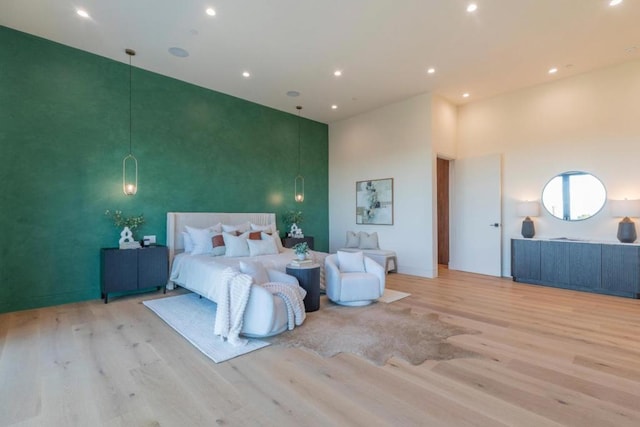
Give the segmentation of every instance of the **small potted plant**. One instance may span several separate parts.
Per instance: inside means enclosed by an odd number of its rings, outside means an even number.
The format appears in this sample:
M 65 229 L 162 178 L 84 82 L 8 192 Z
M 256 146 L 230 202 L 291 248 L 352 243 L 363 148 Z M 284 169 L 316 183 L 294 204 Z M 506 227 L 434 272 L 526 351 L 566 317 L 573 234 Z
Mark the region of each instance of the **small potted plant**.
M 309 248 L 307 242 L 302 242 L 296 244 L 292 247 L 299 261 L 300 260 L 301 261 L 305 259 L 309 251 Z

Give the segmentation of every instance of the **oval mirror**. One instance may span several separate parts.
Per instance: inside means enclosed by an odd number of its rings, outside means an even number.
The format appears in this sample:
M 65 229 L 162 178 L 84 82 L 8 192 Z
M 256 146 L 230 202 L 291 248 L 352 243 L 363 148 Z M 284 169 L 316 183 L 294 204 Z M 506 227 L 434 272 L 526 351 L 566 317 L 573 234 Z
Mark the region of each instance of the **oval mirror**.
M 568 221 L 576 221 L 588 219 L 598 213 L 603 207 L 606 201 L 606 191 L 604 186 L 600 180 L 594 176 L 586 172 L 578 171 L 568 171 L 560 174 L 551 179 L 546 185 L 543 190 L 542 197 L 542 203 L 546 210 L 552 215 L 557 218 Z

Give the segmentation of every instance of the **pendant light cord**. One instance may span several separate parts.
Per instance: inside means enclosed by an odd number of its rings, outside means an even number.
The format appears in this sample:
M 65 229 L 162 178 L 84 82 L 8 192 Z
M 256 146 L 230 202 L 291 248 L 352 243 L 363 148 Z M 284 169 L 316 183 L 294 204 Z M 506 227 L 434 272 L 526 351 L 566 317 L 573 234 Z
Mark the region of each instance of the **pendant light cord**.
M 301 113 L 302 107 L 300 106 L 295 107 L 297 108 L 299 112 L 298 123 L 298 175 L 300 175 L 301 165 L 301 131 L 300 127 L 301 117 Z
M 129 117 L 129 155 L 133 154 L 132 153 L 132 65 L 131 54 L 129 54 Z

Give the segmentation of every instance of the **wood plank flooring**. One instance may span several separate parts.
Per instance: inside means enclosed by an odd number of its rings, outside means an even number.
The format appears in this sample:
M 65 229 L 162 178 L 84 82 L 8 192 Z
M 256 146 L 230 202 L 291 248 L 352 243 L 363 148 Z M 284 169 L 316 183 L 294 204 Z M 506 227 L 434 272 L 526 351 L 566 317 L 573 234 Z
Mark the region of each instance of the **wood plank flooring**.
M 436 362 L 430 360 L 417 367 L 393 358 L 382 368 L 349 353 L 326 359 L 304 349 L 289 349 L 271 346 L 221 364 L 214 364 L 140 303 L 144 300 L 163 296 L 158 293 L 116 298 L 106 306 L 100 300 L 0 315 L 0 426 L 210 426 L 214 425 L 315 426 L 561 426 L 640 426 L 640 301 L 515 283 L 502 279 L 440 269 L 440 278 L 431 280 L 399 274 L 388 274 L 387 287 L 413 294 L 393 304 L 409 307 L 416 313 L 438 313 L 442 320 L 480 332 L 449 338 L 455 344 L 478 353 L 483 357 Z

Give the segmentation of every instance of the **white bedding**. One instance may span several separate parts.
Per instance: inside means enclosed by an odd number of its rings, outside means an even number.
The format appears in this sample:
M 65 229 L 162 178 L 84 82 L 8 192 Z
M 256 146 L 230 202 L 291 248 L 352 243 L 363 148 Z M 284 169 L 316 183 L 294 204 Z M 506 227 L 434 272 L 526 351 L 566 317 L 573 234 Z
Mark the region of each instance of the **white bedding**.
M 270 279 L 275 282 L 291 280 L 292 276 L 284 276 L 277 272 L 286 272 L 286 265 L 296 258 L 292 249 L 283 249 L 279 254 L 247 257 L 214 256 L 210 254 L 192 255 L 184 252 L 184 242 L 181 234 L 187 226 L 203 229 L 219 223 L 231 225 L 240 224 L 248 222 L 260 226 L 275 224 L 275 213 L 226 213 L 188 212 L 168 212 L 167 217 L 167 246 L 169 250 L 171 269 L 170 282 L 167 288 L 172 289 L 174 283 L 199 294 L 217 303 L 221 298 L 224 278 L 223 271 L 228 267 L 239 269 L 240 260 L 249 260 L 262 263 L 269 271 Z M 244 315 L 243 335 L 255 337 L 271 336 L 284 331 L 288 326 L 287 308 L 282 298 L 273 294 L 265 288 L 254 284 L 251 288 L 251 292 Z M 324 286 L 324 258 L 329 254 L 311 251 L 311 255 L 320 266 L 321 289 Z
M 259 262 L 266 268 L 286 272 L 286 265 L 292 261 L 295 257 L 293 250 L 285 248 L 283 252 L 275 255 L 265 255 L 254 257 L 233 257 L 202 255 L 191 255 L 187 253 L 181 253 L 175 256 L 172 267 L 170 280 L 207 298 L 217 302 L 219 294 L 222 272 L 227 267 L 239 268 L 239 261 L 248 260 Z M 321 266 L 321 287 L 323 287 L 324 280 L 324 257 L 329 254 L 312 251 L 311 255 Z

